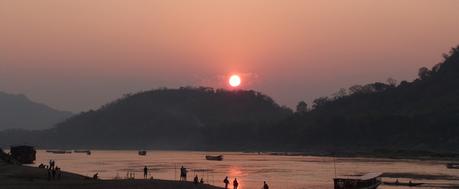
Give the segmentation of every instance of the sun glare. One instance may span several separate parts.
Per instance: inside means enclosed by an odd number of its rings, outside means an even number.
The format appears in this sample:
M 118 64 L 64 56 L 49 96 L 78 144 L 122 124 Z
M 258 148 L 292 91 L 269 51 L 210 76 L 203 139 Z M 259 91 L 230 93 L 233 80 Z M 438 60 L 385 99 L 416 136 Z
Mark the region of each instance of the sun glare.
M 232 87 L 236 87 L 240 86 L 241 82 L 241 80 L 240 76 L 236 75 L 232 75 L 229 79 L 229 81 L 228 81 L 230 86 Z

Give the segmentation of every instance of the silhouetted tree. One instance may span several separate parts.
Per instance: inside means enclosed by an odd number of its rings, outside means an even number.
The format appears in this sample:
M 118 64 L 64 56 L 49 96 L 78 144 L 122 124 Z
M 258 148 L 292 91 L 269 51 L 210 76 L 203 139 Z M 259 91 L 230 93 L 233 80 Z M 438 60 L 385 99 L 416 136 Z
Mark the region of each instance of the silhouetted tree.
M 336 92 L 332 94 L 334 100 L 335 98 L 335 100 L 346 96 L 347 94 L 347 90 L 345 88 L 341 88 Z
M 396 80 L 392 78 L 388 78 L 387 81 L 388 85 L 391 87 L 396 87 L 397 85 L 397 80 Z
M 313 102 L 313 108 L 316 109 L 320 107 L 325 105 L 326 104 L 330 101 L 328 97 L 320 97 L 316 99 Z
M 359 85 L 354 85 L 349 88 L 350 94 L 357 94 L 361 93 L 361 92 L 363 88 L 363 86 Z
M 428 68 L 424 67 L 421 67 L 418 72 L 418 75 L 421 80 L 424 80 L 430 77 L 431 73 L 431 72 Z
M 297 105 L 296 108 L 296 112 L 299 113 L 303 113 L 307 112 L 307 105 L 304 101 L 300 101 Z

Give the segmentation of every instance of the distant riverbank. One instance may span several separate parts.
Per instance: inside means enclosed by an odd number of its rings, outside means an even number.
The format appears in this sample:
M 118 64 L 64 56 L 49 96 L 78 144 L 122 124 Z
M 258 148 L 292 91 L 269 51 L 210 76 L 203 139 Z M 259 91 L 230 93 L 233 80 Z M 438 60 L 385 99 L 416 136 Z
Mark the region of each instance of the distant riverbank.
M 405 150 L 397 150 L 379 149 L 381 150 L 367 151 L 360 151 L 336 152 L 330 153 L 332 152 L 319 152 L 315 151 L 307 152 L 264 152 L 262 153 L 271 155 L 292 156 L 312 156 L 335 157 L 351 157 L 374 158 L 402 159 L 425 160 L 436 160 L 455 161 L 459 161 L 459 153 L 447 152 L 435 152 L 427 151 Z

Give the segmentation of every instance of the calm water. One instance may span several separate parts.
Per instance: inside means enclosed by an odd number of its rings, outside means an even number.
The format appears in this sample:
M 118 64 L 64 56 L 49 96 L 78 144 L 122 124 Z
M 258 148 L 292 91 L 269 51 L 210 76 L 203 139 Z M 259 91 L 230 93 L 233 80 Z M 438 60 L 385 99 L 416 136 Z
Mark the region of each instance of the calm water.
M 97 172 L 101 178 L 112 179 L 117 176 L 124 178 L 128 171 L 134 171 L 137 178 L 143 178 L 143 169 L 145 165 L 149 167 L 154 178 L 173 180 L 177 180 L 179 176 L 179 168 L 183 165 L 190 170 L 187 180 L 191 180 L 196 174 L 210 184 L 221 186 L 225 176 L 229 176 L 231 180 L 236 177 L 240 184 L 240 189 L 257 189 L 261 188 L 263 181 L 267 181 L 272 189 L 333 188 L 332 179 L 335 173 L 334 164 L 334 158 L 328 157 L 300 156 L 284 156 L 262 155 L 246 153 L 226 152 L 215 153 L 183 151 L 148 151 L 147 156 L 139 156 L 136 151 L 111 151 L 93 150 L 91 155 L 75 153 L 69 154 L 53 154 L 38 150 L 36 164 L 47 163 L 50 159 L 54 159 L 59 167 L 64 170 L 90 176 Z M 430 183 L 421 188 L 437 188 L 443 185 L 454 185 L 459 186 L 459 180 L 450 179 L 459 177 L 459 170 L 446 169 L 444 162 L 436 161 L 401 160 L 360 158 L 337 158 L 336 163 L 336 175 L 346 175 L 370 172 L 413 173 L 419 174 L 436 175 L 442 177 L 435 180 L 412 180 L 417 182 Z M 207 154 L 224 154 L 224 161 L 208 161 L 203 157 Z M 382 186 L 379 188 L 402 188 L 396 187 Z M 394 181 L 390 178 L 382 178 L 386 181 Z M 448 180 L 443 176 L 451 176 Z M 404 178 L 399 181 L 409 181 Z

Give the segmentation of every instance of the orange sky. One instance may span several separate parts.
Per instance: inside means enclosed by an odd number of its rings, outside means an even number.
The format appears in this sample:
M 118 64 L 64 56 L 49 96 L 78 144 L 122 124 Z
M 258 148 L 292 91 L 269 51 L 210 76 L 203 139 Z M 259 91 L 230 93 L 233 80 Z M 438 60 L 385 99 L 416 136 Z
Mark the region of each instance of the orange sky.
M 412 80 L 420 66 L 431 66 L 441 61 L 441 55 L 459 42 L 459 0 L 394 0 L 380 1 L 358 0 L 343 1 L 339 0 L 281 0 L 195 0 L 191 1 L 173 0 L 39 0 L 0 0 L 0 91 L 25 94 L 36 100 L 64 110 L 79 111 L 95 108 L 126 93 L 165 86 L 204 85 L 214 87 L 226 87 L 225 76 L 232 73 L 242 74 L 244 88 L 259 90 L 271 96 L 281 104 L 293 106 L 300 100 L 310 101 L 317 97 L 331 94 L 342 87 L 376 81 L 385 81 L 389 76 L 399 80 Z

